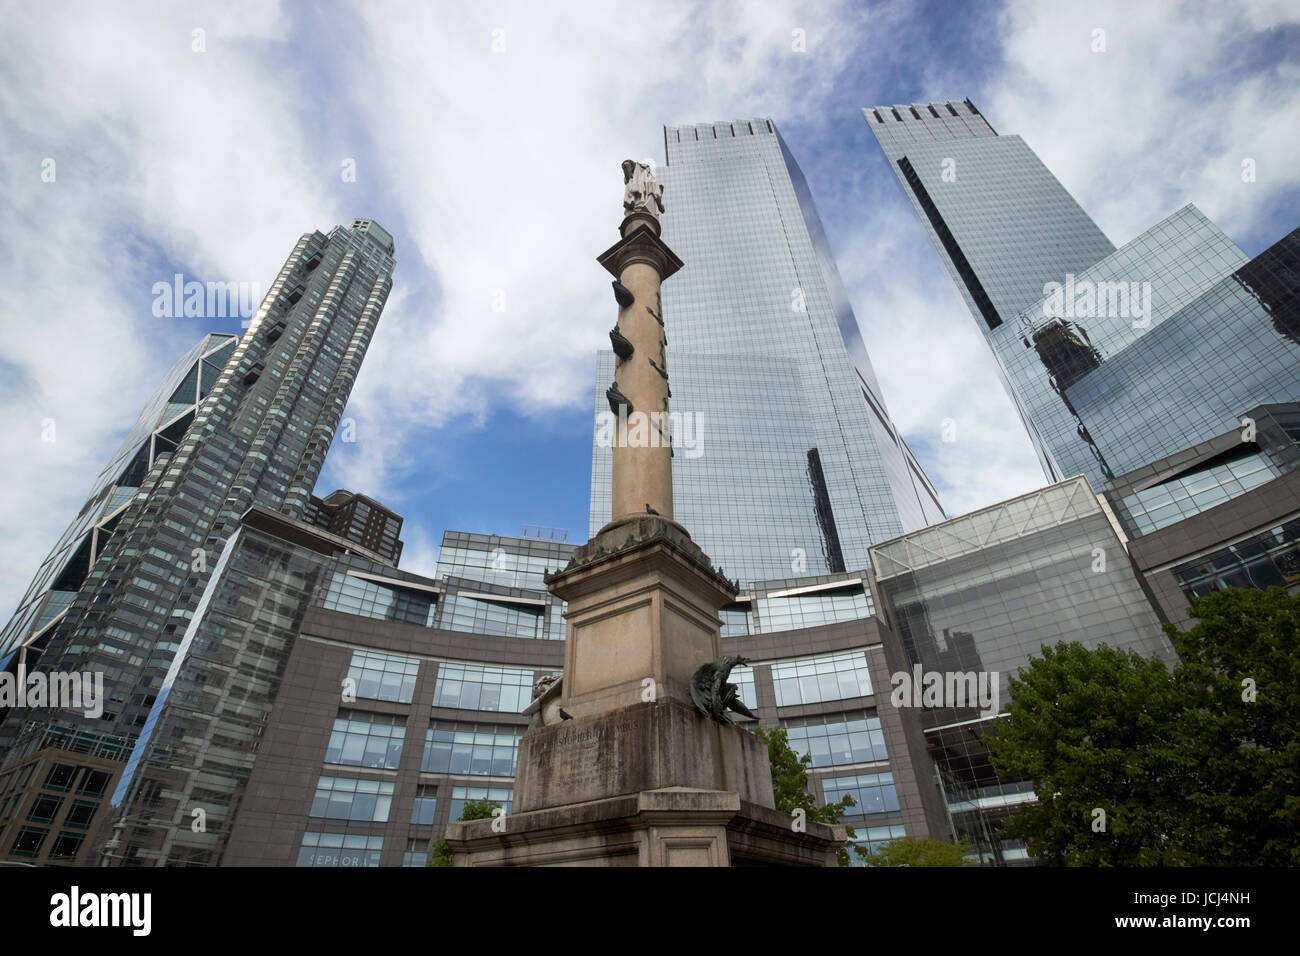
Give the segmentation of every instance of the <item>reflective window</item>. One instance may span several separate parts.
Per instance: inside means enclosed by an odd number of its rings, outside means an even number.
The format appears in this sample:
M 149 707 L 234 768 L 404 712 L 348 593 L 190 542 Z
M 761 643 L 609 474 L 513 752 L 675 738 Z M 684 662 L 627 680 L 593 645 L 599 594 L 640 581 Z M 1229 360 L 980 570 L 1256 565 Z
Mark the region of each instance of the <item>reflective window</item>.
M 408 839 L 407 848 L 403 857 L 402 867 L 424 867 L 428 865 L 428 851 L 429 841 L 425 839 Z
M 347 675 L 358 698 L 364 698 L 409 703 L 412 699 L 419 666 L 419 659 L 364 650 L 355 650 Z
M 864 650 L 825 657 L 775 663 L 771 668 L 778 706 L 787 706 L 859 697 L 870 696 L 873 692 Z
M 373 768 L 396 769 L 400 760 L 406 721 L 404 716 L 373 714 L 344 710 L 335 721 L 327 749 L 325 763 L 348 764 Z
M 448 595 L 440 626 L 447 630 L 534 639 L 542 639 L 547 636 L 544 627 L 545 604 L 522 604 L 505 601 L 495 601 L 458 595 Z
M 434 697 L 434 706 L 478 710 L 514 713 L 521 712 L 531 700 L 533 670 L 527 669 L 449 662 L 439 665 Z
M 856 827 L 853 842 L 862 847 L 871 853 L 895 840 L 907 836 L 903 825 L 890 825 L 892 826 Z M 860 859 L 856 853 L 850 853 L 850 866 L 866 867 L 866 862 Z
M 417 788 L 417 794 L 413 804 L 411 823 L 415 825 L 432 825 L 435 819 L 437 786 L 422 785 Z
M 382 848 L 383 838 L 379 836 L 317 832 L 306 832 L 304 836 L 296 866 L 302 867 L 378 867 Z
M 519 554 L 506 550 L 499 545 L 485 543 L 478 547 L 468 547 L 458 543 L 443 548 L 439 553 L 437 574 L 441 577 L 448 575 L 501 585 L 545 591 L 544 572 L 557 570 L 565 564 L 572 549 L 562 545 L 554 546 L 553 553 Z
M 781 721 L 787 729 L 789 744 L 797 753 L 810 753 L 813 768 L 885 760 L 887 755 L 880 719 L 876 716 L 862 713 L 838 717 L 794 718 Z
M 467 803 L 486 799 L 498 803 L 508 813 L 512 810 L 513 788 L 505 788 L 461 786 L 457 786 L 452 788 L 452 797 L 450 805 L 449 820 L 458 821 L 463 813 Z
M 1276 527 L 1196 560 L 1177 567 L 1172 572 L 1189 598 L 1204 596 L 1222 588 L 1231 587 L 1264 589 L 1271 586 L 1287 587 L 1300 582 L 1300 521 L 1293 521 Z
M 872 613 L 871 602 L 860 584 L 846 589 L 780 597 L 763 597 L 758 600 L 758 613 L 757 630 L 762 633 L 770 633 L 850 620 L 869 618 Z
M 728 680 L 737 686 L 739 696 L 742 702 L 748 706 L 751 710 L 757 708 L 757 700 L 753 668 L 746 665 L 732 668 Z
M 517 747 L 523 728 L 497 725 L 434 721 L 426 735 L 426 745 L 421 768 L 423 772 L 511 776 L 515 774 Z
M 854 798 L 854 805 L 845 815 L 849 817 L 862 816 L 891 812 L 899 810 L 899 803 L 891 773 L 881 773 L 829 778 L 821 780 L 827 804 L 837 802 L 847 794 Z
M 396 621 L 425 626 L 433 626 L 436 609 L 436 595 L 431 592 L 384 585 L 342 572 L 335 572 L 321 606 L 325 608 L 376 619 Z
M 750 604 L 734 604 L 723 607 L 720 612 L 721 626 L 721 634 L 722 638 L 751 634 L 751 627 L 750 623 L 751 613 Z
M 1146 534 L 1180 521 L 1238 496 L 1273 479 L 1277 474 L 1270 460 L 1252 445 L 1229 458 L 1127 496 L 1123 500 L 1123 507 L 1127 512 L 1137 533 Z
M 319 780 L 310 813 L 314 817 L 370 822 L 387 822 L 395 785 L 391 782 L 322 776 Z

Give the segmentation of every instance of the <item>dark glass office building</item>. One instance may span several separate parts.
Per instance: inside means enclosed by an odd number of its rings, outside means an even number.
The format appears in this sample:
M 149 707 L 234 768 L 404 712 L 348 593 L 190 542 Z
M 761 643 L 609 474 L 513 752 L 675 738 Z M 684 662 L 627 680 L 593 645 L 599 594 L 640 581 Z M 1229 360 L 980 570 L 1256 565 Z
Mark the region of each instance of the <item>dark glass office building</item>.
M 1194 206 L 1186 206 L 1116 250 L 1018 136 L 998 136 L 970 102 L 870 108 L 863 112 L 888 161 L 995 354 L 1051 481 L 1082 473 L 1100 491 L 1135 470 L 1240 426 L 1247 411 L 1255 406 L 1300 401 L 1300 345 L 1291 313 L 1295 311 L 1294 233 L 1253 260 Z M 1179 512 L 1153 492 L 1166 525 Z M 1127 525 L 1134 537 L 1154 529 L 1142 518 Z
M 1081 273 L 1116 250 L 1111 242 L 1018 135 L 999 135 L 968 100 L 863 109 L 863 114 L 882 151 L 997 360 L 999 371 L 1034 445 L 1049 482 L 1065 477 L 1052 460 L 1051 435 L 1045 435 L 1026 397 L 1026 383 L 1011 360 L 1023 348 L 1016 335 L 1017 315 L 1043 299 L 1045 282 L 1064 282 L 1064 275 Z
M 1028 595 L 1008 586 L 999 573 L 1001 546 L 981 545 L 973 562 L 932 560 L 943 551 L 932 539 L 955 521 L 913 535 L 934 553 L 916 570 L 914 556 L 885 565 L 904 543 L 883 544 L 873 560 L 885 610 L 914 662 L 927 660 L 927 644 L 948 633 L 1007 668 L 1044 635 L 1032 616 L 1070 621 L 1052 640 L 1097 639 L 1167 658 L 1169 650 L 1151 628 L 1156 619 L 1187 627 L 1191 599 L 1222 587 L 1300 587 L 1300 247 L 1298 230 L 1251 259 L 1193 205 L 1186 206 L 1115 250 L 1020 138 L 997 136 L 970 101 L 864 109 L 866 120 L 996 357 L 1050 479 L 1080 474 L 1100 493 L 1123 556 L 1106 578 L 1077 576 L 1072 550 L 1049 571 L 1039 568 L 1034 548 L 1017 544 L 1018 574 L 1035 573 Z M 994 857 L 1006 859 L 992 833 L 997 806 L 1031 798 L 1022 784 L 997 780 L 982 761 L 978 723 L 955 721 L 951 728 L 929 726 L 954 821 Z M 996 611 L 1013 616 L 990 632 L 979 591 L 990 588 L 999 597 Z M 1127 577 L 1135 569 L 1152 604 L 1144 611 Z M 1056 595 L 1068 596 L 1081 612 L 1062 617 Z M 1121 582 L 1124 593 L 1088 594 Z
M 982 863 L 1013 866 L 1029 860 L 1023 843 L 1001 839 L 997 823 L 1035 796 L 1031 781 L 1001 779 L 992 769 L 982 739 L 985 732 L 1006 716 L 1010 679 L 1046 646 L 1068 641 L 1122 648 L 1174 663 L 1174 652 L 1122 542 L 1122 530 L 1082 475 L 873 547 L 872 576 L 882 627 L 897 640 L 896 653 L 909 682 L 914 670 L 942 675 L 946 683 L 957 674 L 997 682 L 996 707 L 988 711 L 952 699 L 920 710 L 927 748 L 938 772 L 955 838 L 969 841 Z

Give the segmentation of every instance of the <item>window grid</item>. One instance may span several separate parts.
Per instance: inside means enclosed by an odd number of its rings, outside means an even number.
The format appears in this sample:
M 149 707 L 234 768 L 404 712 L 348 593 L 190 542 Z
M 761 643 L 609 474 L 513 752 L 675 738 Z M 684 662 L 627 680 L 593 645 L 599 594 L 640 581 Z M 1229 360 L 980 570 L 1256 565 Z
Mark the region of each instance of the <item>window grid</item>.
M 402 750 L 406 720 L 405 716 L 343 712 L 336 718 L 327 749 L 325 761 L 332 764 L 347 764 L 374 768 L 397 769 Z
M 419 659 L 359 649 L 354 651 L 347 675 L 358 698 L 374 699 L 405 703 L 412 701 L 419 665 Z
M 387 822 L 394 792 L 394 784 L 389 782 L 361 779 L 321 776 L 318 782 L 309 816 L 363 822 Z
M 510 713 L 520 713 L 531 700 L 533 670 L 453 662 L 446 662 L 439 665 L 433 706 Z
M 873 694 L 865 650 L 805 660 L 779 662 L 772 665 L 772 674 L 778 707 L 869 696 Z

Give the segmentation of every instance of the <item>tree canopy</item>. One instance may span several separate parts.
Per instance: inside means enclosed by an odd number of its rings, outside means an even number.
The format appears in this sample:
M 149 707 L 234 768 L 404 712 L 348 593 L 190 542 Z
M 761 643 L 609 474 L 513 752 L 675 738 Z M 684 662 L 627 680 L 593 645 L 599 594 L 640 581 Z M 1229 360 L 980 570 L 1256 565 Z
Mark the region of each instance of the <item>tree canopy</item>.
M 1030 855 L 1049 863 L 1077 865 L 1300 865 L 1300 734 L 1300 661 L 1295 640 L 1300 629 L 1300 601 L 1279 587 L 1263 591 L 1227 589 L 1193 601 L 1190 614 L 1198 622 L 1185 633 L 1165 625 L 1180 662 L 1171 670 L 1161 661 L 1107 646 L 1089 649 L 1075 642 L 1048 647 L 1010 682 L 1012 702 L 1007 717 L 985 737 L 994 768 L 1006 779 L 1032 779 L 1037 798 L 1003 823 L 1002 835 L 1026 840 Z

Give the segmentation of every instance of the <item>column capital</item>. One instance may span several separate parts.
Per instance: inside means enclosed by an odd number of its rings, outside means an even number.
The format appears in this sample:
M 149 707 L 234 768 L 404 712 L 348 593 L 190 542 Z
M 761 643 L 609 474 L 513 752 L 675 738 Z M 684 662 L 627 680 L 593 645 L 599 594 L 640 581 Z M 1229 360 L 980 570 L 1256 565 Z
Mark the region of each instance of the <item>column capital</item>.
M 597 257 L 597 261 L 612 275 L 617 279 L 621 278 L 623 271 L 630 265 L 637 263 L 647 264 L 657 271 L 661 282 L 673 275 L 683 266 L 683 262 L 656 233 L 647 228 L 642 227 L 634 229 L 607 250 Z

